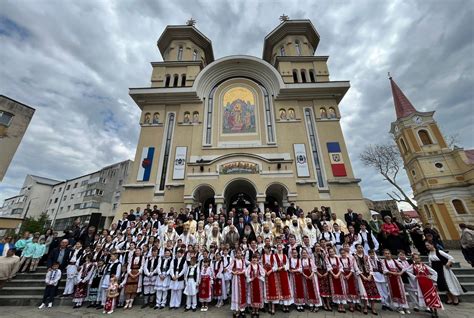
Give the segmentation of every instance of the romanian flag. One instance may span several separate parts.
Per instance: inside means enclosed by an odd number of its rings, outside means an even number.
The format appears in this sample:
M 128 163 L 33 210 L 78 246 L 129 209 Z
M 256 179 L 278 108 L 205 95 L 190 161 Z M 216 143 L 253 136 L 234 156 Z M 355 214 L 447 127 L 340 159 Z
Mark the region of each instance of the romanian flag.
M 330 159 L 332 171 L 334 177 L 343 177 L 347 176 L 347 175 L 342 155 L 339 143 L 337 142 L 327 142 L 327 147 Z
M 150 177 L 155 148 L 153 147 L 143 147 L 142 153 L 140 161 L 141 163 L 139 167 L 138 172 L 137 181 L 149 181 Z

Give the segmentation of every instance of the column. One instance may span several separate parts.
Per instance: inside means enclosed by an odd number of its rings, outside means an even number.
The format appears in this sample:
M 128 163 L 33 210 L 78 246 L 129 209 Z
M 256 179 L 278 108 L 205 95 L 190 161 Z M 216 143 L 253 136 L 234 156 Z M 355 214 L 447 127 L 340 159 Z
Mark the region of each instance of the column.
M 265 211 L 264 202 L 258 202 L 258 206 L 260 211 L 264 213 L 265 213 Z

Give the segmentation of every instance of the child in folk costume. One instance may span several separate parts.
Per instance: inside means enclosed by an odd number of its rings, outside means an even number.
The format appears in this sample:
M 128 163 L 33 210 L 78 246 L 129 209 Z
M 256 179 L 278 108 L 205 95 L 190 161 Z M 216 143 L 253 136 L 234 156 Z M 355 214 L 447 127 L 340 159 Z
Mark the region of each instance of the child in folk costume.
M 196 257 L 192 257 L 189 266 L 187 266 L 185 276 L 184 285 L 185 283 L 184 294 L 187 296 L 185 312 L 191 310 L 196 311 L 197 304 L 198 284 L 200 277 L 200 273 L 199 268 L 196 262 Z
M 322 299 L 323 307 L 325 311 L 332 311 L 331 302 L 331 296 L 332 296 L 329 278 L 330 275 L 328 269 L 326 259 L 326 254 L 322 247 L 320 243 L 316 243 L 315 248 L 314 257 L 316 269 L 316 273 L 320 295 Z
M 245 261 L 243 258 L 243 254 L 241 249 L 237 249 L 235 253 L 235 257 L 229 265 L 229 269 L 230 269 L 233 276 L 232 278 L 231 305 L 231 310 L 234 311 L 233 317 L 236 318 L 238 317 L 236 316 L 243 317 L 246 315 L 244 313 L 247 306 L 247 287 L 245 273 Z
M 110 278 L 110 281 L 109 286 L 106 291 L 106 300 L 103 313 L 112 314 L 115 307 L 116 300 L 119 295 L 119 286 L 117 277 L 114 276 Z
M 283 312 L 289 312 L 289 307 L 293 302 L 293 297 L 289 279 L 289 266 L 287 257 L 283 251 L 283 244 L 279 243 L 277 246 L 277 252 L 273 255 L 276 264 L 277 270 L 276 270 L 281 290 L 280 298 L 280 302 L 283 306 Z
M 384 254 L 385 258 L 383 262 L 383 270 L 387 280 L 389 288 L 389 292 L 391 301 L 391 307 L 398 310 L 402 314 L 406 314 L 404 309 L 408 309 L 408 304 L 405 290 L 403 282 L 401 277 L 403 273 L 402 265 L 396 260 L 392 259 L 391 253 L 388 249 L 384 249 Z
M 133 303 L 137 293 L 140 293 L 142 284 L 141 285 L 142 276 L 141 278 L 142 270 L 142 264 L 143 258 L 141 252 L 142 252 L 140 248 L 136 248 L 134 255 L 130 260 L 128 265 L 125 283 L 125 295 L 126 299 L 124 309 L 132 308 Z
M 259 317 L 259 309 L 263 308 L 264 304 L 264 288 L 263 288 L 265 272 L 262 265 L 259 264 L 259 260 L 260 256 L 258 252 L 254 252 L 252 256 L 251 262 L 248 266 L 245 273 L 249 284 L 248 302 L 252 310 L 252 317 Z
M 89 286 L 88 293 L 85 301 L 89 301 L 89 306 L 88 304 L 87 308 L 96 307 L 100 305 L 100 301 L 98 301 L 98 292 L 100 285 L 101 280 L 104 274 L 106 266 L 103 260 L 100 259 L 97 263 L 98 264 L 94 263 L 95 267 L 94 273 L 93 274 L 91 278 L 91 282 Z M 91 260 L 93 256 L 94 255 L 91 255 Z
M 436 286 L 434 283 L 437 279 L 437 272 L 430 267 L 422 263 L 420 255 L 417 253 L 413 253 L 413 258 L 414 264 L 409 267 L 407 271 L 409 275 L 414 277 L 417 285 L 418 305 L 421 309 L 428 308 L 431 312 L 432 317 L 438 317 L 437 309 L 444 309 Z
M 343 248 L 340 253 L 341 253 L 340 261 L 342 265 L 343 271 L 343 276 L 346 286 L 346 290 L 347 300 L 349 303 L 349 310 L 354 313 L 354 304 L 358 304 L 360 302 L 359 298 L 358 285 L 356 274 L 358 272 L 357 265 L 353 257 L 349 255 L 349 251 L 347 248 Z
M 373 278 L 379 294 L 381 298 L 382 310 L 390 309 L 390 297 L 388 288 L 385 275 L 384 274 L 382 261 L 376 256 L 375 250 L 371 249 L 368 253 L 369 257 L 369 261 L 371 265 L 373 272 Z
M 305 296 L 305 292 L 302 271 L 301 263 L 298 257 L 298 252 L 294 247 L 291 252 L 291 257 L 289 261 L 290 283 L 292 288 L 294 303 L 296 306 L 298 312 L 304 312 Z
M 160 258 L 160 262 L 157 271 L 158 274 L 155 285 L 156 295 L 156 301 L 154 309 L 163 309 L 166 304 L 170 282 L 170 277 L 169 272 L 171 265 L 172 260 L 171 255 L 171 250 L 165 250 L 164 255 Z
M 213 296 L 217 301 L 216 308 L 220 308 L 223 304 L 224 299 L 225 301 L 226 289 L 224 277 L 224 269 L 223 262 L 221 254 L 218 251 L 215 255 L 215 259 L 212 262 L 212 270 L 214 279 L 212 288 L 213 292 Z
M 61 297 L 65 297 L 71 295 L 74 291 L 74 287 L 76 279 L 78 273 L 77 268 L 78 261 L 79 261 L 81 257 L 83 252 L 82 248 L 82 244 L 79 242 L 77 242 L 70 257 L 69 262 L 66 268 L 66 272 L 67 276 L 65 288 Z
M 418 302 L 416 293 L 417 289 L 417 284 L 415 278 L 411 276 L 406 272 L 413 262 L 408 260 L 404 251 L 399 251 L 398 258 L 398 262 L 400 263 L 403 270 L 402 279 L 406 291 L 408 295 L 408 301 L 409 305 L 413 306 L 415 311 L 419 311 L 417 304 Z M 407 310 L 405 310 L 408 314 Z
M 229 266 L 231 262 L 231 256 L 229 255 L 229 251 L 227 247 L 225 247 L 222 251 L 223 268 L 224 268 L 223 274 L 224 278 L 224 284 L 226 289 L 224 289 L 224 301 L 228 298 L 230 294 L 232 277 L 231 270 Z
M 177 256 L 172 262 L 170 270 L 170 275 L 171 279 L 170 284 L 171 293 L 170 308 L 180 308 L 181 304 L 183 290 L 185 287 L 185 275 L 187 271 L 187 267 L 186 258 L 183 256 L 184 250 L 180 249 L 176 252 Z
M 373 275 L 373 269 L 370 261 L 368 256 L 364 254 L 364 246 L 361 244 L 356 244 L 356 251 L 355 258 L 357 266 L 357 271 L 356 273 L 358 281 L 359 293 L 360 297 L 364 302 L 364 306 L 363 313 L 367 315 L 367 308 L 370 302 L 372 314 L 377 315 L 379 314 L 375 311 L 375 302 L 381 299 L 379 294 L 377 288 Z
M 121 272 L 122 274 L 118 277 L 117 278 L 119 285 L 119 295 L 117 299 L 117 308 L 123 308 L 126 300 L 125 295 L 125 288 L 124 288 L 128 277 L 126 273 L 128 268 L 127 264 L 121 264 Z
M 334 248 L 328 248 L 327 267 L 328 271 L 330 274 L 330 282 L 332 297 L 332 301 L 338 305 L 338 312 L 344 313 L 345 311 L 344 306 L 347 302 L 346 289 L 345 279 L 341 276 L 344 275 L 343 271 L 343 267 L 339 258 L 336 254 Z
M 77 276 L 77 284 L 75 285 L 75 289 L 73 301 L 75 304 L 73 308 L 80 308 L 87 296 L 89 287 L 93 277 L 96 270 L 95 264 L 91 262 L 91 255 L 86 255 L 84 264 L 81 265 Z
M 274 316 L 275 312 L 275 303 L 278 303 L 281 297 L 281 290 L 277 287 L 279 284 L 279 278 L 277 272 L 276 274 L 277 268 L 275 260 L 273 256 L 271 246 L 265 246 L 264 251 L 262 258 L 262 265 L 265 272 L 265 301 L 269 306 L 269 313 Z
M 200 268 L 200 273 L 198 281 L 199 289 L 199 300 L 202 304 L 201 311 L 208 311 L 208 304 L 212 299 L 212 291 L 213 277 L 214 277 L 212 269 L 210 266 L 210 261 L 207 257 L 206 259 L 204 259 Z
M 158 254 L 158 248 L 154 247 L 152 248 L 151 257 L 144 261 L 142 273 L 143 279 L 142 278 L 143 284 L 144 303 L 141 308 L 144 308 L 148 306 L 152 307 L 155 302 L 152 295 L 155 295 L 155 288 L 158 272 L 159 259 Z
M 41 309 L 45 308 L 48 303 L 47 307 L 50 308 L 53 306 L 53 303 L 57 285 L 61 277 L 61 270 L 59 270 L 60 263 L 56 262 L 47 270 L 45 281 L 46 284 L 43 297 L 42 304 L 37 308 Z
M 105 272 L 101 280 L 97 299 L 101 301 L 101 305 L 97 309 L 103 308 L 106 302 L 107 290 L 109 288 L 110 280 L 113 276 L 117 278 L 120 277 L 122 271 L 121 264 L 118 260 L 118 256 L 115 252 L 110 255 L 110 261 L 106 267 Z
M 306 303 L 310 308 L 310 312 L 317 312 L 322 303 L 319 292 L 317 275 L 316 274 L 316 267 L 313 260 L 309 256 L 308 252 L 304 249 L 302 249 L 301 254 L 301 265 L 304 284 L 305 289 L 306 293 Z

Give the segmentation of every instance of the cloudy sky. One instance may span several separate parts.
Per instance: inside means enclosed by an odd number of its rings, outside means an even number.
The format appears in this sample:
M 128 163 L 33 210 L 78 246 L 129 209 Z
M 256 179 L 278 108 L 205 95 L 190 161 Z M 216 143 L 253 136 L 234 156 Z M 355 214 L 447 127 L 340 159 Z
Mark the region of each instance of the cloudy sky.
M 381 177 L 361 164 L 357 156 L 366 144 L 390 141 L 389 127 L 395 116 L 387 72 L 391 74 L 419 111 L 437 110 L 435 117 L 445 135 L 458 135 L 459 144 L 467 149 L 474 148 L 474 26 L 474 1 L 455 0 L 419 1 L 250 1 L 127 1 L 37 1 L 2 0 L 0 4 L 0 93 L 37 108 L 36 113 L 0 187 L 0 201 L 17 193 L 27 173 L 58 179 L 65 179 L 88 173 L 112 163 L 133 158 L 139 131 L 139 110 L 128 95 L 128 87 L 149 87 L 152 61 L 162 61 L 155 43 L 166 25 L 184 24 L 191 16 L 197 20 L 197 28 L 212 40 L 216 59 L 229 55 L 244 54 L 261 57 L 264 37 L 279 24 L 278 18 L 283 12 L 293 19 L 310 19 L 322 37 L 316 55 L 329 55 L 329 69 L 332 80 L 350 80 L 352 86 L 341 104 L 342 124 L 356 176 L 363 179 L 361 185 L 365 197 L 383 200 L 390 188 Z M 403 173 L 400 180 L 409 189 L 406 177 Z

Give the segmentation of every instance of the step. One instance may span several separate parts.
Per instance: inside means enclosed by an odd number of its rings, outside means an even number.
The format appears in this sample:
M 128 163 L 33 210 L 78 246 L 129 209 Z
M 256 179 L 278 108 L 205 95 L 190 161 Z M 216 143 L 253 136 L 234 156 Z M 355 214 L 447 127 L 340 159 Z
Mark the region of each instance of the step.
M 40 287 L 41 286 L 35 287 L 11 287 L 7 286 L 9 287 L 3 287 L 0 291 L 0 297 L 6 295 L 16 296 L 19 295 L 43 295 L 45 287 L 44 286 Z M 59 295 L 61 294 L 64 289 L 62 286 L 59 286 L 59 290 L 58 291 Z
M 474 283 L 474 275 L 456 275 L 456 276 L 461 283 Z
M 474 275 L 474 268 L 466 268 L 462 267 L 464 268 L 454 268 L 452 269 L 455 275 Z
M 4 287 L 44 287 L 45 285 L 44 279 L 15 279 L 5 283 Z M 59 284 L 59 286 L 64 286 L 65 284 L 65 280 L 61 280 Z

